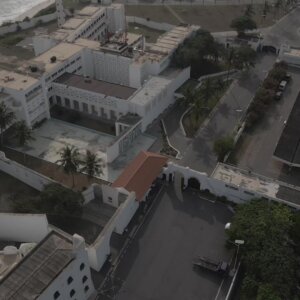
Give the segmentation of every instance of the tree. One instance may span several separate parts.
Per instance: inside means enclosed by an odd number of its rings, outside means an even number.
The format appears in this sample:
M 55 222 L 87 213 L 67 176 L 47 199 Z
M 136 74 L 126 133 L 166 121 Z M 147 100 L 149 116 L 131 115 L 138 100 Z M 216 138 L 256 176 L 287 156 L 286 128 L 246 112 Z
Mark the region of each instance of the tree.
M 19 146 L 23 146 L 27 144 L 28 141 L 33 140 L 34 140 L 34 137 L 32 135 L 32 130 L 26 125 L 25 121 L 19 121 L 15 123 L 13 127 L 14 127 L 15 137 L 17 138 L 19 145 Z
M 244 69 L 248 70 L 250 67 L 254 67 L 256 58 L 256 51 L 254 51 L 251 47 L 247 46 L 242 46 L 238 48 L 234 51 L 233 59 L 232 57 L 233 61 L 232 63 L 234 67 L 240 70 Z
M 79 159 L 79 154 L 78 149 L 73 146 L 69 147 L 70 146 L 67 146 L 64 148 L 59 152 L 61 159 L 57 160 L 56 163 L 63 167 L 63 171 L 64 170 L 66 174 L 71 174 L 72 176 L 72 187 L 74 187 L 74 174 L 77 172 L 80 160 Z
M 234 141 L 233 137 L 229 136 L 226 136 L 219 139 L 214 142 L 214 148 L 213 146 L 214 151 L 217 156 L 219 161 L 223 161 L 226 155 L 227 154 L 234 149 Z
M 244 35 L 246 31 L 256 29 L 257 27 L 257 26 L 254 20 L 250 17 L 246 15 L 233 19 L 230 25 L 230 27 L 236 30 L 238 34 L 239 38 L 240 37 Z
M 229 77 L 229 72 L 233 65 L 234 60 L 236 55 L 236 49 L 232 47 L 229 47 L 224 53 L 224 60 L 227 66 L 227 72 L 226 81 L 228 81 Z
M 2 147 L 3 143 L 3 135 L 4 131 L 8 126 L 12 124 L 12 123 L 15 118 L 15 114 L 11 111 L 8 108 L 3 101 L 0 104 L 0 126 L 1 144 Z
M 97 155 L 88 150 L 87 149 L 85 158 L 83 162 L 83 167 L 81 168 L 81 172 L 85 172 L 87 173 L 89 177 L 91 177 L 103 174 L 103 160 L 99 158 L 97 158 Z
M 247 278 L 246 290 L 251 291 L 251 294 L 256 294 L 258 299 L 293 299 L 293 295 L 296 284 L 296 268 L 297 266 L 293 249 L 290 243 L 290 239 L 288 235 L 293 225 L 291 209 L 286 206 L 280 204 L 259 199 L 254 199 L 242 205 L 238 205 L 228 233 L 230 240 L 241 239 L 245 241 L 240 251 Z M 246 294 L 243 299 L 253 299 Z
M 211 78 L 207 78 L 201 86 L 201 97 L 204 101 L 204 105 L 206 105 L 209 99 L 214 93 L 215 89 L 214 88 L 213 80 Z
M 251 4 L 247 5 L 244 15 L 251 18 L 254 14 L 255 16 L 254 8 L 253 10 L 253 6 L 254 5 Z
M 184 95 L 182 103 L 186 106 L 187 106 L 195 104 L 197 98 L 197 94 L 196 89 L 188 88 L 184 91 L 183 95 Z
M 72 191 L 72 190 L 55 183 L 46 186 L 40 195 L 40 199 L 39 210 L 44 213 L 58 215 L 80 215 L 82 211 L 82 206 L 84 201 L 81 193 Z

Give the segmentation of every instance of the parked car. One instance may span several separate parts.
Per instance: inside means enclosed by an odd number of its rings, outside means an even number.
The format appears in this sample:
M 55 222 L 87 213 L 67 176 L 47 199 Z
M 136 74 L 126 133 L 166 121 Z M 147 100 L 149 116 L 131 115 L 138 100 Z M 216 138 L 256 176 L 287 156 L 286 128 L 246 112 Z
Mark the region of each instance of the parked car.
M 278 90 L 283 92 L 285 90 L 287 83 L 287 81 L 286 80 L 282 80 L 279 85 Z
M 221 275 L 225 275 L 227 274 L 229 270 L 229 266 L 227 262 L 221 261 L 215 261 L 211 259 L 204 257 L 202 257 L 198 256 L 193 259 L 193 263 L 194 267 L 198 267 L 209 270 L 210 271 L 221 274 Z
M 290 73 L 287 73 L 285 77 L 284 78 L 285 81 L 289 82 L 290 81 L 292 77 Z
M 275 100 L 278 101 L 280 100 L 283 94 L 283 92 L 282 91 L 278 91 L 278 93 L 277 91 L 274 97 Z

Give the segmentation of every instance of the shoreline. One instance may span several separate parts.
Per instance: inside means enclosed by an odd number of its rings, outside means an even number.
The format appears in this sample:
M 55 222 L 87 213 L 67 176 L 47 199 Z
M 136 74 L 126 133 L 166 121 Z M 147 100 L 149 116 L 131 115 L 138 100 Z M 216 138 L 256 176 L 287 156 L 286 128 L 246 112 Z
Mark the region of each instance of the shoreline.
M 45 1 L 41 3 L 36 5 L 27 11 L 23 13 L 17 17 L 11 20 L 13 22 L 22 21 L 27 17 L 32 18 L 38 13 L 42 10 L 46 8 L 55 3 L 55 0 L 45 0 Z

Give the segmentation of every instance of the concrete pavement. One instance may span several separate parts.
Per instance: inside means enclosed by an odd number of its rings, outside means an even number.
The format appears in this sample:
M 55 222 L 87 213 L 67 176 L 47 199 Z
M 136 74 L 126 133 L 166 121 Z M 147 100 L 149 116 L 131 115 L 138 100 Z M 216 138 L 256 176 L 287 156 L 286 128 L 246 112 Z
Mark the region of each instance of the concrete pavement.
M 257 89 L 271 68 L 275 61 L 276 57 L 271 55 L 261 55 L 258 59 L 255 68 L 241 75 L 240 79 L 231 87 L 230 92 L 223 97 L 214 114 L 205 127 L 200 128 L 195 138 L 191 139 L 184 137 L 179 127 L 179 119 L 180 107 L 175 107 L 171 114 L 164 118 L 170 140 L 173 145 L 180 150 L 183 158 L 177 162 L 182 165 L 190 167 L 196 170 L 210 174 L 213 170 L 217 162 L 217 158 L 213 151 L 213 145 L 215 140 L 228 134 L 231 134 L 245 112 L 253 97 Z

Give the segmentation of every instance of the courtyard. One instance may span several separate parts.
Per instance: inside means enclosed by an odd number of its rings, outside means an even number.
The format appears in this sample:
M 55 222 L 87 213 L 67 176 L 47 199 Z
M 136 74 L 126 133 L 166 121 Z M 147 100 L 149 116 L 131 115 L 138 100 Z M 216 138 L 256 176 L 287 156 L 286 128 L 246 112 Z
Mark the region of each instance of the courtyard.
M 39 172 L 60 182 L 57 178 L 54 173 L 58 172 L 58 167 L 54 166 L 60 158 L 60 151 L 67 146 L 73 146 L 79 150 L 79 154 L 83 157 L 87 149 L 96 154 L 98 158 L 102 159 L 103 165 L 102 171 L 104 172 L 95 178 L 100 180 L 92 180 L 82 177 L 88 177 L 83 174 L 76 174 L 82 179 L 75 180 L 76 188 L 80 189 L 89 185 L 94 182 L 101 183 L 101 180 L 113 182 L 121 173 L 125 167 L 140 151 L 149 149 L 154 142 L 155 138 L 146 134 L 140 134 L 134 141 L 132 146 L 124 152 L 119 155 L 113 162 L 107 164 L 107 149 L 111 144 L 115 142 L 116 137 L 105 133 L 59 120 L 55 119 L 51 119 L 44 122 L 40 127 L 33 130 L 33 134 L 34 140 L 30 141 L 27 145 L 21 147 L 14 145 L 12 151 L 9 149 L 6 151 L 10 158 L 28 166 Z M 67 186 L 71 186 L 71 177 L 66 174 L 59 174 L 64 178 L 64 182 Z M 35 164 L 28 164 L 29 161 L 35 161 Z M 36 165 L 40 166 L 36 169 L 32 167 Z M 10 153 L 15 150 L 20 153 Z M 49 163 L 54 165 L 53 167 Z
M 218 275 L 205 270 L 198 270 L 193 268 L 192 261 L 195 256 L 203 256 L 219 261 L 231 261 L 233 253 L 225 248 L 226 236 L 224 228 L 225 224 L 230 221 L 233 215 L 232 210 L 225 205 L 217 202 L 215 203 L 202 199 L 197 192 L 190 189 L 183 192 L 183 201 L 177 198 L 173 185 L 163 188 L 144 224 L 132 242 L 116 270 L 113 276 L 114 285 L 113 289 L 116 289 L 116 300 L 137 300 L 148 299 L 163 300 L 167 299 L 178 300 L 187 299 L 192 300 L 207 299 L 222 299 L 228 287 L 229 278 L 224 280 Z M 99 299 L 111 299 L 101 295 Z

